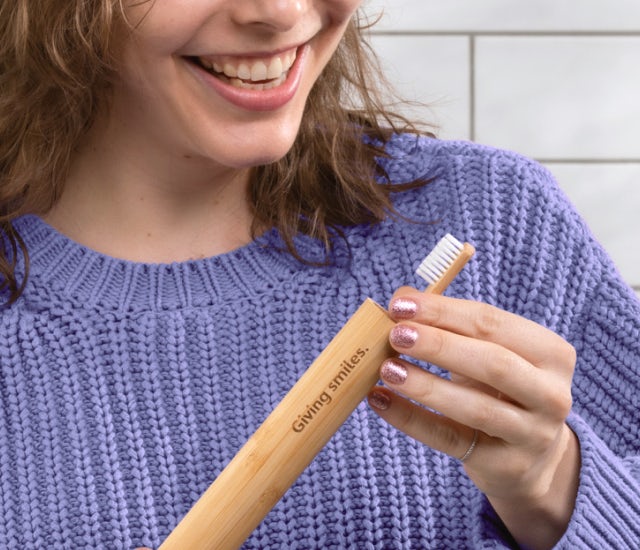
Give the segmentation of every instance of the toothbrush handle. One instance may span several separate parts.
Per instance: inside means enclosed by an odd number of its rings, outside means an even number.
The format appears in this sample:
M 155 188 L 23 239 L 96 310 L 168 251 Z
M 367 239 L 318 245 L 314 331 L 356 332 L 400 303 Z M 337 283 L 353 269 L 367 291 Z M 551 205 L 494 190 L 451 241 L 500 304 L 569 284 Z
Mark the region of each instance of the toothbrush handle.
M 176 527 L 160 547 L 161 550 L 230 550 L 238 548 L 246 539 L 299 476 L 376 383 L 381 362 L 395 353 L 388 343 L 388 334 L 394 323 L 383 308 L 368 298 L 307 370 Z

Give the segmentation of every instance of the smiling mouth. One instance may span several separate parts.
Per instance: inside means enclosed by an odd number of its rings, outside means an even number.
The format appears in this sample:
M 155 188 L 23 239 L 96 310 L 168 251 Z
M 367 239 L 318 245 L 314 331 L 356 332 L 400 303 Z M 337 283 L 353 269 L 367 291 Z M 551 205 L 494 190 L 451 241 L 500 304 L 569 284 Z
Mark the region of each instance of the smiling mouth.
M 287 79 L 289 72 L 297 57 L 297 49 L 292 49 L 273 56 L 261 58 L 245 58 L 226 56 L 192 56 L 187 59 L 220 80 L 234 87 L 259 91 L 271 89 L 282 85 Z

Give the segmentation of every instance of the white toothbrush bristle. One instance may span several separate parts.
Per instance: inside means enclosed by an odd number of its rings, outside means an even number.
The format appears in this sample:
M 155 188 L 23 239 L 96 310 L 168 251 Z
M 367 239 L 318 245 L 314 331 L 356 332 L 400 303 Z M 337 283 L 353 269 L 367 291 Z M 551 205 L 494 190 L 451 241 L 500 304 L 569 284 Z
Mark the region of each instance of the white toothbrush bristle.
M 438 243 L 425 259 L 421 263 L 415 272 L 429 284 L 432 284 L 438 281 L 457 258 L 465 245 L 450 234 L 446 234 Z

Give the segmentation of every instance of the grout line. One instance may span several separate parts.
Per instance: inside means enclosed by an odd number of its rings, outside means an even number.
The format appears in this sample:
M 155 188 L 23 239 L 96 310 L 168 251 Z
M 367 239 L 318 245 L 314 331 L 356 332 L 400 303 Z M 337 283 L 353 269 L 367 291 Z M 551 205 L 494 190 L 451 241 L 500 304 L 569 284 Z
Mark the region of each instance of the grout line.
M 469 38 L 469 116 L 469 132 L 471 141 L 475 141 L 476 137 L 476 76 L 475 57 L 476 59 L 475 50 L 475 38 L 472 34 Z
M 400 30 L 384 31 L 378 31 L 371 29 L 370 34 L 381 36 L 451 36 L 464 37 L 468 39 L 469 70 L 469 133 L 471 142 L 476 140 L 476 69 L 475 65 L 476 59 L 476 38 L 497 36 L 520 37 L 556 37 L 560 36 L 579 37 L 635 37 L 640 38 L 640 31 L 493 31 L 404 31 Z M 602 165 L 625 164 L 640 164 L 640 158 L 535 158 L 539 162 L 545 164 L 575 164 Z

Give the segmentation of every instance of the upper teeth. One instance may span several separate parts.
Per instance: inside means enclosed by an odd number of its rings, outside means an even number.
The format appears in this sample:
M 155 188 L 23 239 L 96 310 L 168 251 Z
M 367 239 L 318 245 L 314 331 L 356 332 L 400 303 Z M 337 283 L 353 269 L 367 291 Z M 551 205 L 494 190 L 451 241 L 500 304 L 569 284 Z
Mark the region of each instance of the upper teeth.
M 223 60 L 204 57 L 199 57 L 200 62 L 205 68 L 212 69 L 217 73 L 221 73 L 230 78 L 235 78 L 247 81 L 262 81 L 275 79 L 279 78 L 289 70 L 293 64 L 296 58 L 296 53 L 294 49 L 293 51 L 266 59 L 245 59 L 241 61 L 229 59 Z

